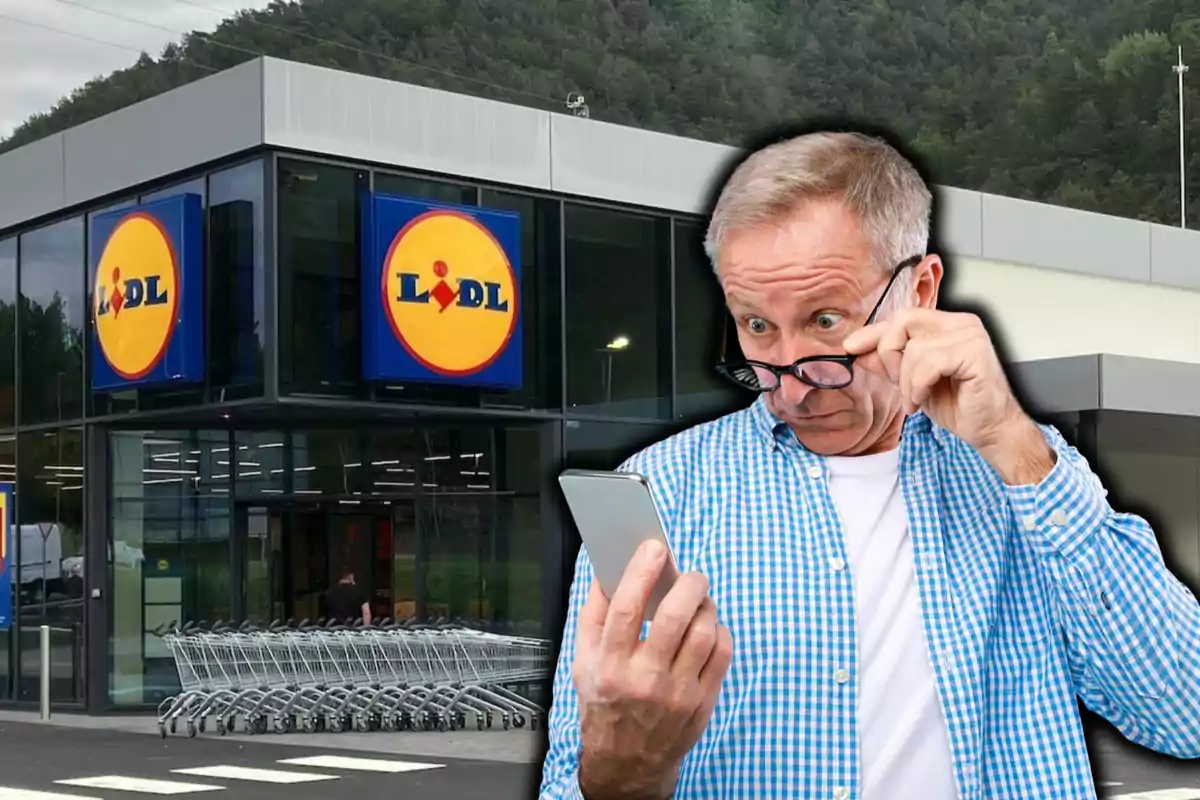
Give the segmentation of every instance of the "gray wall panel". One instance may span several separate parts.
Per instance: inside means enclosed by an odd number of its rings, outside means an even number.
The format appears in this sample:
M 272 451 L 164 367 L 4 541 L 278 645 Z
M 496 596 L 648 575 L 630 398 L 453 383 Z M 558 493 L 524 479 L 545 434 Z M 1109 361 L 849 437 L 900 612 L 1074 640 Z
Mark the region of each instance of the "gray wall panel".
M 1012 381 L 1033 414 L 1066 412 L 1099 408 L 1100 399 L 1100 357 L 1095 355 L 1082 356 L 1019 362 L 1012 366 Z
M 262 140 L 261 62 L 254 61 L 195 82 L 66 131 L 66 204 L 78 203 L 254 147 Z
M 1142 281 L 1150 281 L 1150 237 L 1148 224 L 1142 222 L 1016 199 L 984 194 L 983 199 L 983 258 L 1035 265 L 1114 278 Z
M 273 145 L 546 190 L 550 190 L 550 115 L 538 110 L 437 90 L 301 64 L 272 60 L 265 62 L 265 139 Z
M 356 159 L 689 214 L 707 212 L 716 177 L 723 174 L 740 151 L 727 146 L 573 117 L 561 111 L 539 110 L 274 59 L 262 58 L 0 156 L 0 228 L 15 224 L 266 143 L 341 158 Z M 942 244 L 951 254 L 1200 290 L 1200 233 L 959 189 L 939 186 L 936 224 Z
M 1101 384 L 1101 407 L 1106 409 L 1192 416 L 1200 416 L 1200 365 L 1162 360 L 1106 355 L 1102 359 Z
M 739 151 L 730 147 L 554 113 L 551 117 L 552 140 L 553 189 L 559 192 L 692 214 L 707 213 L 711 190 L 715 185 L 715 178 L 729 168 Z
M 942 246 L 956 256 L 982 257 L 982 195 L 977 192 L 954 188 L 938 186 L 935 193 L 933 226 Z
M 1151 268 L 1151 280 L 1156 283 L 1190 289 L 1200 289 L 1200 244 L 1196 232 L 1157 224 L 1150 224 Z
M 1013 364 L 1012 373 L 1014 382 L 1035 411 L 1046 413 L 1100 409 L 1109 411 L 1200 418 L 1200 364 L 1106 354 L 1094 354 L 1021 362 Z
M 64 134 L 56 134 L 0 156 L 0 230 L 32 218 L 58 210 L 64 205 Z

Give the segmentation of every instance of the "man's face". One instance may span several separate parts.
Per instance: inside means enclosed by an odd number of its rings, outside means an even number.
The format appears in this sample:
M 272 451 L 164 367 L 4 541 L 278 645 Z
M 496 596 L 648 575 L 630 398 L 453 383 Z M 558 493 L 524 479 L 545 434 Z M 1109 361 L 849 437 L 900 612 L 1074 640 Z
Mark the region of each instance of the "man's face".
M 871 261 L 869 245 L 854 216 L 836 201 L 811 202 L 776 224 L 729 233 L 718 255 L 718 273 L 745 358 L 783 366 L 809 355 L 844 354 L 843 342 L 848 335 L 862 326 L 884 291 L 890 276 Z M 853 382 L 842 390 L 815 389 L 786 374 L 778 388 L 765 396 L 772 413 L 790 426 L 806 449 L 825 455 L 852 455 L 894 448 L 904 418 L 898 387 L 868 368 L 870 357 L 856 362 Z M 914 303 L 929 306 L 935 302 L 941 266 L 928 259 L 896 282 L 915 280 Z M 892 303 L 886 301 L 877 319 L 886 319 Z M 894 286 L 890 292 L 900 292 L 903 286 Z

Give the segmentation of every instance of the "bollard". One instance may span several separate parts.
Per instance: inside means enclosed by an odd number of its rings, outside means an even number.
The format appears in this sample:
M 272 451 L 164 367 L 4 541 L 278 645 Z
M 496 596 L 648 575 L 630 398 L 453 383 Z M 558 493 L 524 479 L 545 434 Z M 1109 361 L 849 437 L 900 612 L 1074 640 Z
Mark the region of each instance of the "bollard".
M 51 717 L 50 695 L 51 659 L 50 655 L 51 645 L 51 626 L 42 624 L 39 631 L 40 642 L 40 720 L 47 720 Z

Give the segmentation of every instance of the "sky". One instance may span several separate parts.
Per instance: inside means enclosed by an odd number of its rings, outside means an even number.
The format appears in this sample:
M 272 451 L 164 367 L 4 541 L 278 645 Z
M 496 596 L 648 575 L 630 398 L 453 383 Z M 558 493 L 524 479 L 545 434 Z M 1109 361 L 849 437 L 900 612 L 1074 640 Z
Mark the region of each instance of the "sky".
M 210 31 L 226 17 L 241 9 L 266 7 L 268 0 L 0 0 L 0 139 L 5 137 L 32 113 L 47 111 L 61 98 L 88 81 L 133 64 L 142 50 L 157 58 L 164 46 L 192 30 Z

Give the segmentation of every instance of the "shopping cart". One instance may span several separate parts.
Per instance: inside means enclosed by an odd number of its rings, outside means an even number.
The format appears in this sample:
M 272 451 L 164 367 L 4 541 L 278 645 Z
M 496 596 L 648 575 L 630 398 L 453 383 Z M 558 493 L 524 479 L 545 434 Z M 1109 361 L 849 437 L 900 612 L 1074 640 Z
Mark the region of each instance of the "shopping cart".
M 305 620 L 297 624 L 274 623 L 267 627 L 193 624 L 158 632 L 175 661 L 181 691 L 158 706 L 158 725 L 163 738 L 184 720 L 189 737 L 205 731 L 210 717 L 220 735 L 233 730 L 241 717 L 246 733 L 335 731 L 459 730 L 473 724 L 479 731 L 499 723 L 503 728 L 545 725 L 546 711 L 519 690 L 547 682 L 552 669 L 550 642 L 540 639 L 498 634 L 459 625 L 405 622 L 353 627 Z

